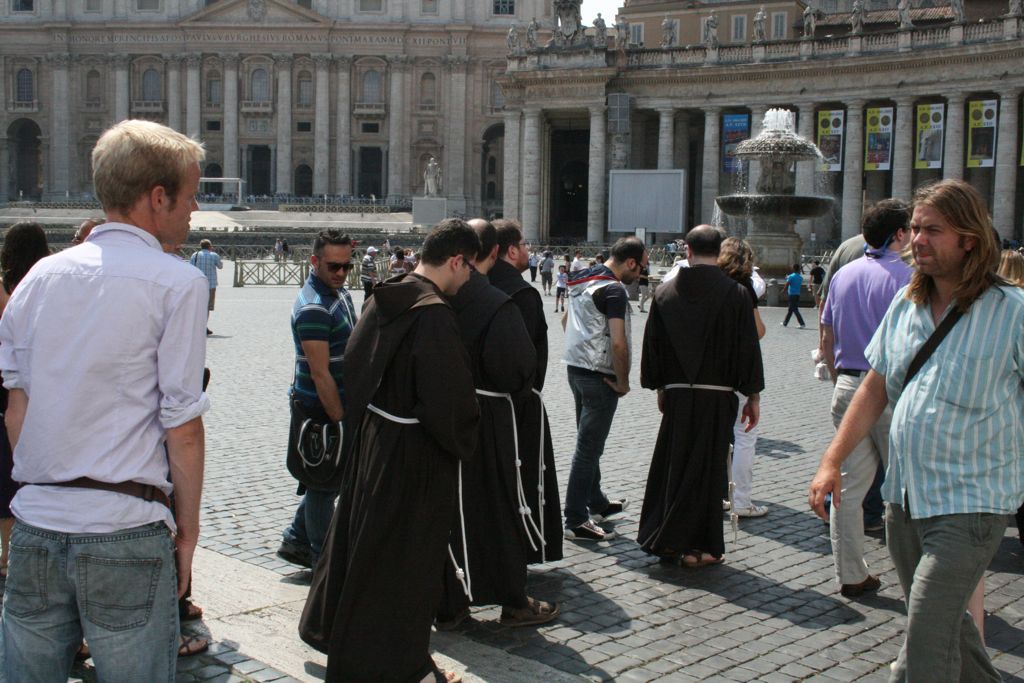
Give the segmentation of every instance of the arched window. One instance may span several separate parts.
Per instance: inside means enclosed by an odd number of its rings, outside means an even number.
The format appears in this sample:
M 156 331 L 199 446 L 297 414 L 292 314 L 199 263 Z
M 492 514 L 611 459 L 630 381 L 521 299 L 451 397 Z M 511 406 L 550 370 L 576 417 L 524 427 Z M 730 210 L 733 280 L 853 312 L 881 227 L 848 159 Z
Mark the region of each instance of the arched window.
M 431 73 L 426 73 L 421 77 L 420 88 L 420 103 L 426 105 L 434 105 L 436 102 L 436 77 Z
M 90 103 L 98 103 L 102 100 L 101 89 L 101 77 L 99 72 L 95 69 L 89 71 L 86 76 L 86 101 Z
M 270 91 L 268 75 L 266 70 L 262 68 L 258 68 L 252 71 L 251 76 L 250 91 L 251 99 L 258 102 L 270 102 Z
M 33 74 L 31 70 L 26 68 L 22 68 L 17 72 L 16 79 L 16 85 L 15 100 L 18 102 L 30 102 L 34 100 Z
M 298 76 L 297 105 L 300 107 L 311 107 L 313 104 L 313 81 L 310 72 L 306 71 L 301 71 Z
M 150 68 L 143 73 L 142 80 L 142 101 L 158 101 L 162 99 L 161 94 L 161 78 L 159 73 L 156 69 Z
M 381 83 L 380 73 L 373 69 L 365 72 L 363 76 L 362 89 L 362 98 L 364 102 L 373 103 L 377 103 L 382 102 Z
M 206 87 L 207 103 L 210 106 L 220 106 L 222 103 L 222 84 L 221 77 L 218 71 L 211 71 L 207 76 L 207 89 Z
M 489 156 L 487 163 L 487 171 L 488 175 L 492 175 L 496 174 L 496 169 L 497 161 L 494 156 Z

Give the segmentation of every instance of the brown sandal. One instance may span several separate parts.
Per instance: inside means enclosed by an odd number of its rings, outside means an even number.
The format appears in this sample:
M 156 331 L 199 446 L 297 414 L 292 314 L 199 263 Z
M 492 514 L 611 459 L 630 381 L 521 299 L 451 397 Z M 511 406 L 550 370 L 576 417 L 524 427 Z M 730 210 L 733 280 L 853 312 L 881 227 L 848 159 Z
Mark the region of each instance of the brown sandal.
M 179 621 L 190 621 L 201 620 L 204 613 L 203 609 L 190 600 L 184 600 L 184 609 L 179 611 Z
M 209 642 L 205 637 L 194 635 L 181 635 L 179 639 L 178 657 L 185 657 L 197 655 L 206 652 L 210 646 Z
M 528 597 L 528 603 L 526 607 L 516 609 L 504 607 L 500 619 L 500 624 L 514 628 L 548 623 L 559 616 L 560 610 L 557 603 L 551 603 Z

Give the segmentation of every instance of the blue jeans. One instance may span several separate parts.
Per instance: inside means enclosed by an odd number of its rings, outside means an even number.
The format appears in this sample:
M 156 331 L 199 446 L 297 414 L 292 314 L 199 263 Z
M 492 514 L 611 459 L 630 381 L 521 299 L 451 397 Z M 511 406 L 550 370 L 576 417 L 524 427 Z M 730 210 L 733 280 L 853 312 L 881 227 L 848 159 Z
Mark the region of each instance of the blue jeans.
M 8 682 L 65 683 L 83 637 L 88 641 L 99 680 L 171 682 L 175 680 L 179 629 L 177 602 L 177 574 L 172 536 L 164 523 L 155 523 L 107 534 L 68 534 L 41 529 L 17 522 L 13 530 L 2 622 L 4 676 Z
M 618 396 L 607 384 L 601 374 L 568 365 L 568 381 L 575 401 L 577 440 L 568 482 L 564 510 L 566 528 L 574 528 L 588 521 L 590 511 L 598 513 L 604 510 L 609 503 L 600 486 L 601 476 L 599 463 L 617 406 Z
M 800 326 L 804 326 L 805 322 L 799 310 L 800 295 L 788 295 L 788 309 L 784 320 L 783 325 L 787 325 L 790 320 L 791 316 L 795 315 Z
M 314 568 L 322 552 L 334 511 L 335 501 L 338 495 L 338 491 L 320 491 L 307 488 L 303 498 L 296 510 L 292 523 L 284 531 L 283 538 L 286 543 L 292 543 L 309 547 Z

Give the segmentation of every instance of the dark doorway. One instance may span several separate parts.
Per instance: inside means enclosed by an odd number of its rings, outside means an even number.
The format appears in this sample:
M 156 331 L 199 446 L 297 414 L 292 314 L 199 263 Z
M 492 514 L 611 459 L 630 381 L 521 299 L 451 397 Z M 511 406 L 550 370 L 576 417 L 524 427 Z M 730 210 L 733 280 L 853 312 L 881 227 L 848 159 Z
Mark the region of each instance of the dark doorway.
M 302 197 L 308 197 L 313 195 L 313 173 L 311 168 L 307 165 L 300 165 L 295 169 L 294 178 L 294 195 Z
M 271 151 L 268 145 L 250 146 L 249 173 L 248 184 L 250 194 L 258 196 L 271 196 Z
M 212 163 L 207 165 L 203 173 L 204 177 L 212 178 L 217 177 L 224 177 L 220 164 Z M 206 194 L 217 195 L 223 194 L 223 183 L 206 182 L 203 186 L 202 192 Z
M 383 194 L 383 154 L 380 147 L 360 147 L 358 160 L 359 164 L 357 184 L 357 195 L 368 198 L 371 194 L 379 199 Z
M 483 216 L 501 216 L 503 209 L 503 182 L 504 124 L 498 124 L 490 127 L 485 131 L 481 153 L 481 195 L 483 212 Z
M 552 132 L 551 156 L 551 189 L 550 238 L 554 241 L 558 238 L 568 238 L 574 240 L 585 240 L 587 235 L 587 219 L 589 130 L 556 130 Z
M 11 124 L 8 129 L 8 147 L 11 155 L 10 162 L 13 173 L 13 184 L 11 198 L 18 199 L 40 199 L 42 194 L 40 128 L 35 122 L 29 119 L 19 119 Z M 0 192 L 6 196 L 8 188 L 0 188 Z

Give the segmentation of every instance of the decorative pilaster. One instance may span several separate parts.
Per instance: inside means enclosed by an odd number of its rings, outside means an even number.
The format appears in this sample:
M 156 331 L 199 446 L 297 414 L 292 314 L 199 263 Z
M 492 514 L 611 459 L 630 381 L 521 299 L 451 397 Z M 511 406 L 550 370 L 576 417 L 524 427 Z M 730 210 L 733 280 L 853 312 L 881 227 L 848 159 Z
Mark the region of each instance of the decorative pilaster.
M 464 205 L 466 196 L 464 170 L 466 166 L 465 152 L 466 130 L 466 109 L 469 98 L 467 94 L 467 58 L 463 56 L 448 56 L 445 61 L 449 74 L 449 94 L 447 98 L 449 111 L 447 123 L 446 155 L 447 175 L 444 187 L 444 194 L 456 207 Z
M 63 53 L 47 55 L 47 62 L 51 71 L 51 98 L 50 137 L 51 143 L 49 156 L 50 171 L 49 195 L 58 198 L 64 198 L 69 190 L 70 157 L 69 134 L 70 113 L 69 108 L 70 104 L 68 74 L 70 55 Z
M 797 103 L 798 109 L 798 116 L 797 131 L 799 136 L 807 140 L 815 141 L 816 120 L 815 113 L 815 104 L 811 102 Z M 817 161 L 805 161 L 796 163 L 796 188 L 797 194 L 807 196 L 816 194 L 814 190 L 816 166 Z M 797 220 L 796 231 L 806 245 L 811 238 L 814 227 L 814 219 Z
M 347 57 L 335 57 L 335 62 L 337 66 L 336 113 L 336 192 L 343 195 L 352 193 L 351 162 L 351 90 L 350 75 L 351 59 Z
M 606 185 L 607 174 L 606 167 L 606 108 L 603 104 L 590 107 L 589 167 L 588 172 L 587 229 L 587 238 L 589 242 L 603 242 L 605 231 L 605 208 L 607 200 Z
M 674 125 L 675 109 L 670 107 L 666 107 L 657 109 L 659 116 L 659 129 L 657 169 L 670 169 L 674 167 Z
M 540 239 L 540 144 L 541 110 L 537 108 L 524 109 L 524 127 L 522 149 L 522 212 L 521 221 L 525 240 L 536 244 Z
M 330 134 L 329 111 L 330 104 L 329 95 L 329 78 L 330 56 L 325 54 L 313 55 L 315 66 L 314 154 L 314 165 L 313 192 L 317 197 L 328 193 L 329 173 L 329 142 Z
M 997 137 L 993 203 L 993 224 L 1002 239 L 1011 239 L 1014 235 L 1015 198 L 1017 183 L 1018 156 L 1020 152 L 1020 143 L 1017 139 L 1020 91 L 1016 89 L 999 91 L 1000 99 Z
M 115 97 L 114 102 L 114 123 L 119 122 L 129 118 L 129 67 L 131 59 L 128 55 L 117 54 L 110 57 L 114 70 Z
M 705 116 L 703 157 L 701 175 L 701 219 L 703 223 L 712 223 L 716 205 L 715 200 L 719 190 L 720 164 L 720 107 L 705 107 L 704 112 Z
M 844 158 L 842 209 L 842 236 L 844 240 L 859 233 L 863 208 L 863 160 L 864 150 L 863 137 L 864 133 L 863 114 L 864 100 L 851 100 L 847 104 L 845 128 L 846 140 Z
M 200 69 L 202 62 L 202 54 L 190 54 L 185 57 L 186 67 L 186 134 L 190 137 L 198 140 L 201 136 L 201 100 Z
M 239 59 L 238 55 L 224 55 L 222 58 L 224 67 L 223 82 L 223 149 L 224 177 L 242 177 L 239 161 L 239 126 L 238 71 Z
M 277 83 L 277 100 L 276 104 L 277 126 L 276 167 L 276 192 L 283 194 L 293 194 L 292 173 L 292 90 L 291 86 L 292 66 L 293 59 L 291 55 L 274 55 Z
M 912 180 L 914 137 L 915 103 L 914 97 L 901 97 L 896 100 L 896 115 L 894 135 L 892 166 L 892 197 L 906 201 L 910 201 L 912 190 Z
M 521 216 L 520 210 L 519 181 L 520 155 L 520 128 L 521 112 L 517 110 L 505 110 L 504 115 L 504 141 L 503 202 L 503 216 L 507 218 L 517 218 Z
M 182 128 L 181 72 L 182 56 L 177 54 L 163 55 L 166 64 L 167 84 L 167 99 L 168 127 L 180 132 Z
M 404 74 L 407 61 L 405 55 L 398 55 L 390 59 L 388 116 L 388 181 L 387 194 L 389 198 L 405 195 L 404 170 L 408 167 L 405 161 L 404 127 L 403 123 L 405 82 Z M 444 187 L 447 192 L 448 179 L 444 179 Z
M 943 168 L 943 179 L 962 179 L 964 166 L 964 120 L 965 96 L 960 93 L 947 94 L 945 125 L 945 138 Z

